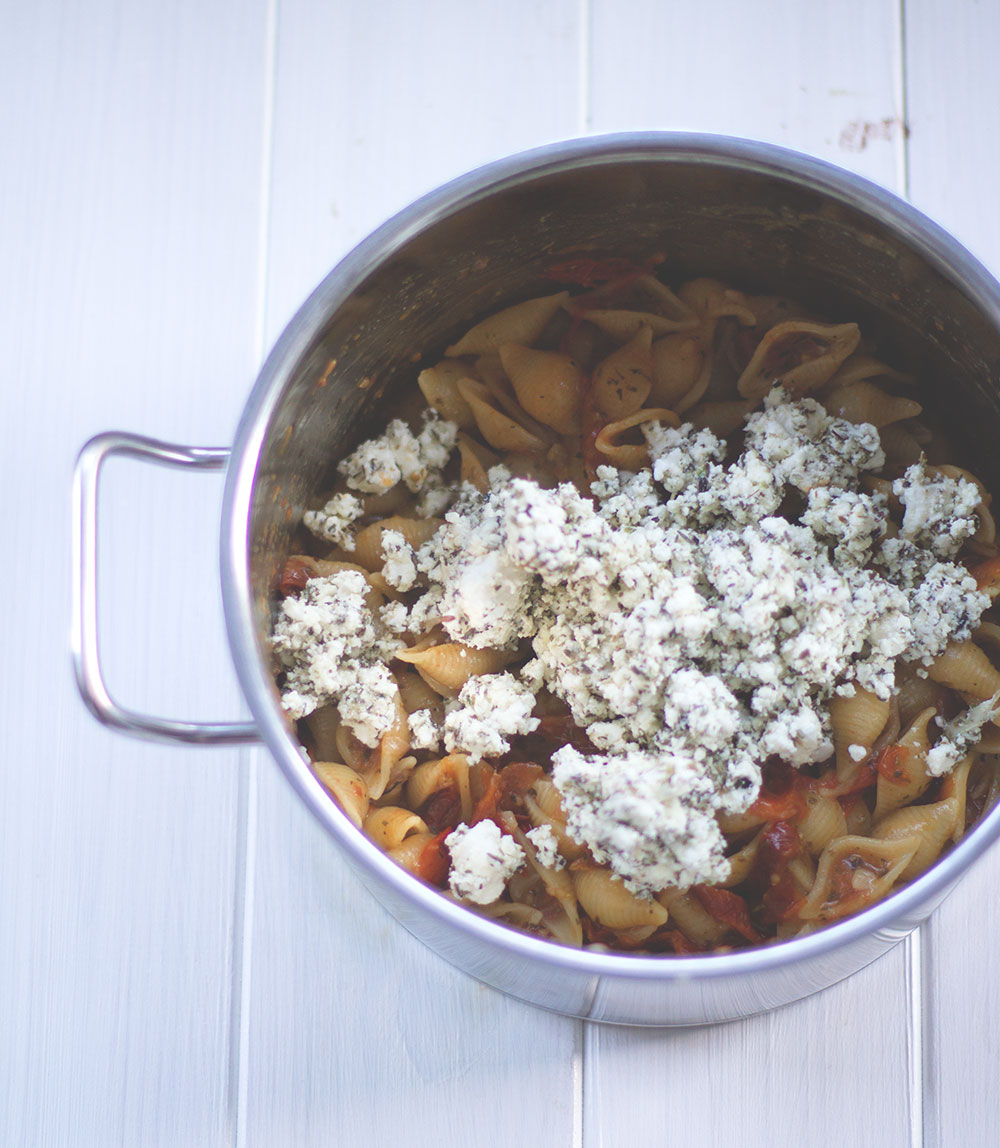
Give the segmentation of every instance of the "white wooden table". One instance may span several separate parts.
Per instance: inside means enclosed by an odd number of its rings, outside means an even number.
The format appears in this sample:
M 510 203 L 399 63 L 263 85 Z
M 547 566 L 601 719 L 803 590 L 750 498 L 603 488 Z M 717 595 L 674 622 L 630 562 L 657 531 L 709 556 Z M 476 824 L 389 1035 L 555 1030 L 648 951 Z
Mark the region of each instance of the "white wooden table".
M 1000 853 L 990 854 L 920 934 L 847 983 L 774 1014 L 707 1030 L 660 1031 L 602 1028 L 542 1013 L 481 987 L 422 949 L 364 893 L 262 751 L 171 749 L 127 741 L 98 727 L 77 699 L 68 664 L 69 476 L 75 450 L 93 432 L 115 426 L 200 445 L 228 443 L 260 359 L 304 296 L 337 259 L 385 217 L 430 187 L 491 158 L 562 137 L 633 128 L 695 129 L 758 137 L 826 157 L 907 195 L 1000 270 L 997 138 L 1000 6 L 995 0 L 768 0 L 506 0 L 175 0 L 5 0 L 0 13 L 0 333 L 5 361 L 0 432 L 7 597 L 0 797 L 0 1145 L 173 1146 L 494 1145 L 980 1146 L 1000 1144 Z M 105 656 L 112 685 L 128 703 L 180 717 L 238 717 L 241 705 L 224 640 L 215 563 L 221 480 L 109 466 L 102 535 Z

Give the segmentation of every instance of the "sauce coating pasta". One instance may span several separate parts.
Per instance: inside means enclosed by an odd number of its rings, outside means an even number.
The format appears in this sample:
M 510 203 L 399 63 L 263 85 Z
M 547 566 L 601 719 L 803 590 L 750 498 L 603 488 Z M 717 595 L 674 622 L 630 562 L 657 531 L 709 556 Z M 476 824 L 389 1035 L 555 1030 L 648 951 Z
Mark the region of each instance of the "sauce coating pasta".
M 618 259 L 557 264 L 549 272 L 561 289 L 484 317 L 419 376 L 419 391 L 383 433 L 340 462 L 337 482 L 306 515 L 301 548 L 284 566 L 274 640 L 284 701 L 321 781 L 350 819 L 410 873 L 498 921 L 565 944 L 680 955 L 745 947 L 798 936 L 866 908 L 925 871 L 995 802 L 1000 791 L 1000 674 L 990 657 L 1000 632 L 991 604 L 1000 590 L 1000 559 L 988 492 L 925 422 L 910 379 L 878 359 L 855 323 L 828 323 L 791 300 L 752 295 L 708 278 L 669 287 L 648 269 Z M 780 602 L 732 586 L 752 573 L 760 586 L 790 585 Z M 643 574 L 609 552 L 633 545 L 650 552 Z M 650 672 L 643 634 L 667 661 Z

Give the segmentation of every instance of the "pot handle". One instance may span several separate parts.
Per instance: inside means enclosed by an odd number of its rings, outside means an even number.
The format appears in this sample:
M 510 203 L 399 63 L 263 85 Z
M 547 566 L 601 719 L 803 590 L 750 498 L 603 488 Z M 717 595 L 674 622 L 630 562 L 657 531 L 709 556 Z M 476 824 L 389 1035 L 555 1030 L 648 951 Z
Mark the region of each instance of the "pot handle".
M 233 745 L 261 741 L 259 732 L 253 722 L 187 722 L 155 717 L 122 707 L 111 697 L 103 678 L 98 643 L 97 578 L 97 533 L 99 476 L 103 463 L 114 454 L 169 466 L 211 470 L 224 469 L 229 457 L 229 448 L 200 448 L 172 444 L 125 432 L 110 431 L 97 435 L 85 444 L 77 459 L 73 479 L 73 589 L 71 643 L 77 686 L 84 701 L 98 722 L 149 741 L 213 745 Z

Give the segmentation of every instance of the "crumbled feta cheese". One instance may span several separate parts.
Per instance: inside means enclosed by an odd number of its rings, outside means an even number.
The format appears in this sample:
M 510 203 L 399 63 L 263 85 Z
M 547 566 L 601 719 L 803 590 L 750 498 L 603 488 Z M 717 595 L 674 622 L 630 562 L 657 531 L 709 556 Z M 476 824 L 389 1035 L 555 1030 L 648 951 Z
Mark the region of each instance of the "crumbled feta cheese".
M 860 762 L 868 755 L 868 751 L 864 745 L 856 744 L 850 744 L 847 748 L 847 752 L 853 762 Z
M 885 568 L 885 577 L 902 591 L 908 600 L 911 636 L 902 656 L 904 660 L 929 666 L 951 641 L 963 641 L 970 637 L 982 614 L 991 605 L 988 595 L 978 590 L 975 580 L 964 566 L 935 559 L 933 554 L 904 539 L 885 539 L 877 560 Z
M 416 581 L 417 571 L 414 561 L 414 551 L 401 532 L 390 530 L 383 530 L 381 537 L 381 546 L 384 557 L 382 573 L 387 583 L 392 587 L 402 592 L 412 589 Z
M 983 498 L 975 483 L 936 474 L 921 462 L 908 467 L 903 477 L 893 482 L 893 491 L 905 509 L 900 531 L 901 537 L 922 547 L 942 558 L 955 557 L 963 542 L 975 534 L 978 524 L 975 512 Z
M 549 824 L 545 823 L 527 831 L 526 836 L 535 848 L 538 862 L 544 867 L 552 869 L 561 869 L 565 866 L 565 862 L 559 851 L 558 844 L 558 839 Z
M 411 748 L 421 750 L 437 750 L 441 737 L 441 731 L 430 709 L 425 708 L 414 711 L 408 715 Z
M 641 894 L 724 878 L 729 868 L 714 814 L 745 811 L 759 792 L 761 763 L 772 754 L 798 767 L 833 755 L 827 702 L 860 686 L 888 699 L 898 658 L 927 666 L 949 641 L 967 638 L 989 601 L 966 571 L 926 541 L 939 528 L 948 534 L 947 550 L 975 529 L 968 483 L 910 470 L 897 492 L 911 516 L 910 537 L 886 538 L 887 499 L 857 491 L 860 474 L 885 463 L 875 427 L 833 418 L 813 399 L 789 400 L 779 386 L 747 420 L 744 451 L 726 463 L 726 444 L 706 430 L 646 426 L 651 466 L 634 474 L 599 466 L 589 499 L 568 483 L 549 489 L 495 466 L 485 495 L 467 484 L 454 493 L 442 527 L 414 555 L 387 533 L 386 577 L 402 590 L 422 575 L 427 588 L 412 606 L 379 610 L 382 631 L 419 633 L 440 625 L 449 638 L 479 648 L 509 649 L 528 639 L 534 655 L 519 672 L 470 677 L 438 730 L 428 714 L 409 717 L 414 747 L 465 751 L 473 761 L 509 751 L 508 737 L 535 729 L 534 695 L 543 689 L 565 703 L 598 752 L 586 756 L 568 744 L 553 755 L 553 777 L 568 815 L 568 832 Z M 427 462 L 426 489 L 450 451 L 448 432 L 413 446 L 398 429 L 371 444 L 373 459 L 386 446 L 401 476 L 417 474 L 416 456 Z M 942 767 L 964 735 L 958 728 L 932 750 Z M 362 459 L 345 468 L 357 480 L 378 470 Z M 850 745 L 851 758 L 863 760 L 864 746 Z
M 342 720 L 362 743 L 374 747 L 395 721 L 398 686 L 386 665 L 402 644 L 383 630 L 368 608 L 365 599 L 369 587 L 362 573 L 347 569 L 325 577 L 310 579 L 300 595 L 284 598 L 273 634 L 272 645 L 286 671 L 282 703 L 291 718 L 298 719 L 331 702 L 336 702 Z
M 609 864 L 632 892 L 649 895 L 670 885 L 687 886 L 695 882 L 723 881 L 730 867 L 723 854 L 725 842 L 710 809 L 690 799 L 704 789 L 704 776 L 688 761 L 668 754 L 654 755 L 636 749 L 619 756 L 584 756 L 570 746 L 563 746 L 553 757 L 553 779 L 561 794 L 570 835 L 587 845 L 598 862 Z
M 432 473 L 444 467 L 455 444 L 458 428 L 456 424 L 443 420 L 432 410 L 424 415 L 424 425 L 416 437 L 402 419 L 393 419 L 382 435 L 363 443 L 337 466 L 339 473 L 344 476 L 349 487 L 364 493 L 384 493 L 402 480 L 413 493 L 421 491 Z
M 928 752 L 926 758 L 928 773 L 936 777 L 947 773 L 981 740 L 984 726 L 1000 716 L 1000 692 L 975 705 L 943 725 L 941 738 Z
M 860 471 L 880 468 L 885 461 L 877 429 L 868 423 L 853 424 L 844 419 L 829 416 L 819 403 L 807 397 L 790 403 L 782 387 L 778 386 L 764 399 L 764 410 L 750 415 L 745 424 L 746 445 L 755 450 L 770 467 L 775 478 L 805 492 L 816 486 L 829 485 L 844 489 L 855 483 Z
M 511 747 L 504 735 L 525 734 L 537 728 L 540 719 L 530 716 L 535 701 L 532 692 L 511 674 L 505 673 L 471 676 L 459 692 L 457 707 L 447 714 L 444 724 L 445 745 L 449 752 L 465 752 L 473 763 L 485 757 L 500 756 Z
M 378 611 L 380 620 L 385 628 L 392 634 L 401 634 L 407 632 L 410 628 L 409 612 L 404 602 L 388 601 L 379 607 Z
M 314 535 L 346 550 L 353 550 L 355 546 L 351 525 L 364 514 L 364 508 L 360 499 L 349 493 L 335 494 L 320 511 L 306 511 L 303 516 L 303 523 Z
M 455 896 L 479 904 L 491 904 L 501 896 L 509 879 L 525 862 L 524 850 L 511 836 L 501 834 L 500 828 L 491 820 L 483 820 L 471 827 L 463 823 L 444 839 L 451 856 L 449 885 Z

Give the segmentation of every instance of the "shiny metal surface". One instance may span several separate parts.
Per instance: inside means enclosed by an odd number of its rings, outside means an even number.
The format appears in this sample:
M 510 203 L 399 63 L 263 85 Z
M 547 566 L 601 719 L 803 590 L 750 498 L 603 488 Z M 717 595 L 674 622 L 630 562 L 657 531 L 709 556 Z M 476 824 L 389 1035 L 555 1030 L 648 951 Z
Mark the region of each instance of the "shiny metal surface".
M 996 382 L 1000 360 L 1000 288 L 984 269 L 941 229 L 887 192 L 821 162 L 747 141 L 647 133 L 562 143 L 489 166 L 425 197 L 374 233 L 331 272 L 291 322 L 266 363 L 246 409 L 233 450 L 223 520 L 223 592 L 231 644 L 242 684 L 263 736 L 295 789 L 379 897 L 408 929 L 449 960 L 494 986 L 537 1004 L 593 1019 L 634 1024 L 696 1024 L 746 1016 L 801 998 L 858 970 L 893 945 L 928 914 L 970 864 L 1000 833 L 999 809 L 923 878 L 864 914 L 797 941 L 729 955 L 682 959 L 630 957 L 571 951 L 504 928 L 467 912 L 409 877 L 349 825 L 311 774 L 279 705 L 266 654 L 273 581 L 310 493 L 321 488 L 329 462 L 385 416 L 393 389 L 408 379 L 415 348 L 430 356 L 475 317 L 545 288 L 544 265 L 579 247 L 638 258 L 663 250 L 671 276 L 699 273 L 803 298 L 831 317 L 851 317 L 879 333 L 882 353 L 922 376 L 948 380 L 930 400 L 945 423 L 960 418 L 979 469 L 992 481 L 997 473 L 987 447 L 998 414 Z
M 98 529 L 100 474 L 105 461 L 116 455 L 161 465 L 212 471 L 224 469 L 229 457 L 229 448 L 207 448 L 183 446 L 123 432 L 108 431 L 91 438 L 80 451 L 73 475 L 73 591 L 71 633 L 71 649 L 77 685 L 84 702 L 98 721 L 122 732 L 150 741 L 211 745 L 246 744 L 260 740 L 254 722 L 190 722 L 156 717 L 123 707 L 112 696 L 104 680 L 99 651 L 98 598 Z

